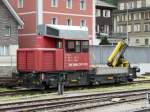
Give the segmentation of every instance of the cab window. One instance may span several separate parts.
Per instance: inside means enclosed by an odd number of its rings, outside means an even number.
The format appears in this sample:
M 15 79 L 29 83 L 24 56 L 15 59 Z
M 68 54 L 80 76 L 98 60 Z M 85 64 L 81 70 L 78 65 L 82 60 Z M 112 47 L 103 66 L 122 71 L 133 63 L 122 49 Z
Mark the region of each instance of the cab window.
M 62 48 L 62 41 L 60 40 L 56 40 L 56 48 Z
M 79 41 L 74 42 L 77 44 L 75 44 L 76 48 L 76 52 L 81 52 L 81 42 Z
M 66 51 L 69 52 L 77 52 L 75 53 L 84 52 L 88 52 L 89 46 L 89 45 L 88 41 L 84 41 L 76 40 L 77 41 L 73 40 L 69 40 L 67 41 L 66 42 Z
M 83 52 L 88 52 L 89 50 L 89 42 L 87 41 L 82 41 L 81 50 Z
M 69 52 L 75 52 L 75 41 L 66 41 L 66 51 Z

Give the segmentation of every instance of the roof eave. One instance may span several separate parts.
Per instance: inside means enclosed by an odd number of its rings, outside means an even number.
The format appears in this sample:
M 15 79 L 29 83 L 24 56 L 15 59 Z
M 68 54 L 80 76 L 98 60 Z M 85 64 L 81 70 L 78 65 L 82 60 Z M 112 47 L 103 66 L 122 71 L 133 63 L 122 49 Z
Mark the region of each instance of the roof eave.
M 96 6 L 103 7 L 111 8 L 116 9 L 118 7 L 112 6 L 106 6 L 98 4 L 96 4 Z
M 10 4 L 7 0 L 2 0 L 2 1 L 8 9 L 10 12 L 14 17 L 17 21 L 19 25 L 23 26 L 24 24 L 24 23 L 21 19 L 17 14 Z

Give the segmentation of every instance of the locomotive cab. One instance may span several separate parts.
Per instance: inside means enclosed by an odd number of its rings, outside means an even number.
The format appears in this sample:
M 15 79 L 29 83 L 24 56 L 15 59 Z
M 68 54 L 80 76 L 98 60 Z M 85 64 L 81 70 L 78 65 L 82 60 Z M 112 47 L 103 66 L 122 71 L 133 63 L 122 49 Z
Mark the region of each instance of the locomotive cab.
M 86 40 L 65 40 L 65 44 L 64 59 L 64 69 L 67 70 L 88 70 L 89 68 L 89 42 Z

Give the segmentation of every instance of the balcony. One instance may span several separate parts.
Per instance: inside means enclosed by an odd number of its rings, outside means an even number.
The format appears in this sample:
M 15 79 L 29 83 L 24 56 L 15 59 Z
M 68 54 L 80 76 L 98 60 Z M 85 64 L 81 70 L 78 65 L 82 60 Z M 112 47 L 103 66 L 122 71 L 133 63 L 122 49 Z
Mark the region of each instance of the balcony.
M 123 40 L 127 38 L 127 32 L 122 32 L 124 33 L 113 33 L 111 37 L 112 38 L 119 39 L 123 39 Z
M 113 12 L 114 14 L 119 13 L 127 13 L 128 10 L 129 13 L 132 12 L 145 11 L 146 11 L 150 10 L 150 7 L 143 7 L 139 8 L 135 8 L 131 9 L 117 10 L 114 10 Z
M 111 36 L 110 32 L 108 35 L 108 33 L 104 33 L 100 32 L 102 33 L 96 33 L 96 37 L 99 39 L 104 38 L 102 37 L 107 37 L 107 38 L 111 37 Z
M 96 23 L 102 25 L 112 25 L 113 23 L 112 17 L 103 17 L 97 16 L 96 19 Z

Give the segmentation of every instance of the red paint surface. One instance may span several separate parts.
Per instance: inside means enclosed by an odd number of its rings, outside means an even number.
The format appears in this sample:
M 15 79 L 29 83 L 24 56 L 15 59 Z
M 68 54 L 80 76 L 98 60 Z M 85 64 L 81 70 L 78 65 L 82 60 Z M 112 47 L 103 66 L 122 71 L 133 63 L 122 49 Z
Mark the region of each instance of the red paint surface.
M 89 57 L 88 53 L 67 53 L 63 54 L 63 49 L 59 49 L 43 48 L 45 49 L 31 48 L 33 49 L 29 48 L 31 49 L 19 49 L 17 52 L 17 70 L 23 72 L 52 72 L 61 71 L 78 70 L 89 70 Z
M 89 68 L 89 54 L 87 53 L 65 53 L 64 58 L 64 69 L 67 70 L 88 70 Z
M 56 40 L 54 38 L 41 36 L 29 36 L 31 37 L 27 36 L 29 37 L 23 36 L 25 37 L 21 36 L 19 39 L 19 44 L 20 46 L 18 47 L 23 48 L 55 48 L 56 44 L 55 46 L 55 42 Z
M 49 72 L 62 71 L 63 69 L 63 50 L 61 49 L 42 49 L 35 48 L 31 49 L 19 49 L 17 52 L 17 67 L 18 71 L 25 72 Z
M 87 53 L 64 53 L 64 49 L 56 49 L 56 41 L 54 38 L 38 36 L 36 34 L 36 20 L 37 22 L 36 13 L 36 1 L 38 0 L 24 0 L 24 8 L 17 8 L 17 1 L 19 0 L 9 0 L 12 5 L 20 17 L 21 17 L 25 24 L 24 29 L 20 30 L 19 31 L 19 48 L 22 48 L 17 51 L 17 65 L 18 71 L 33 72 L 31 71 L 44 72 L 58 71 L 65 70 L 88 70 L 89 68 L 89 54 Z M 66 6 L 66 0 L 58 0 L 58 7 L 51 7 L 50 0 L 43 0 L 44 5 L 43 6 L 43 23 L 46 24 L 51 24 L 51 19 L 55 16 L 58 20 L 58 25 L 66 25 L 66 20 L 68 19 L 72 19 L 72 25 L 75 26 L 79 26 L 80 24 L 80 20 L 86 20 L 86 26 L 88 27 L 89 31 L 89 35 L 92 35 L 92 1 L 94 0 L 86 0 L 86 10 L 80 10 L 80 0 L 73 0 L 73 5 L 72 9 L 67 9 Z M 39 48 L 43 48 L 44 49 L 39 49 Z
M 50 20 L 54 17 L 58 19 L 58 23 L 56 24 L 65 25 L 66 25 L 66 20 L 68 19 L 72 19 L 72 26 L 80 26 L 80 21 L 82 20 L 86 20 L 86 26 L 88 27 L 89 35 L 92 35 L 92 18 L 88 17 L 84 17 L 72 16 L 64 16 L 56 14 L 44 14 L 43 19 L 44 17 L 44 23 L 46 24 L 50 24 L 51 21 Z
M 35 34 L 36 32 L 36 20 L 35 22 L 36 18 L 36 14 L 29 14 L 27 15 L 19 15 L 23 21 L 24 23 L 23 29 L 19 30 L 19 34 L 21 35 L 28 34 Z M 27 35 L 26 37 L 28 37 Z
M 24 24 L 23 29 L 21 30 L 19 30 L 19 34 L 28 34 L 35 33 L 36 31 L 36 0 L 24 0 L 24 4 L 23 8 L 18 8 L 18 0 L 9 0 L 10 3 L 17 13 L 22 20 L 23 20 Z
M 18 2 L 17 1 L 19 0 L 9 0 L 9 1 L 17 13 L 29 12 L 37 10 L 36 9 L 36 0 L 24 0 L 24 7 L 22 8 L 18 8 Z
M 72 0 L 72 9 L 70 9 L 66 8 L 66 0 L 58 0 L 58 6 L 56 7 L 51 7 L 51 5 L 50 0 L 43 0 L 44 4 L 44 11 L 57 12 L 64 13 L 79 14 L 84 15 L 82 14 L 87 15 L 92 15 L 92 1 L 94 0 L 86 0 L 86 10 L 80 10 L 80 0 Z
M 89 31 L 89 37 L 91 40 L 92 32 L 92 11 L 93 13 L 92 2 L 94 0 L 86 0 L 86 10 L 80 10 L 80 0 L 73 0 L 72 9 L 70 9 L 66 8 L 66 0 L 58 0 L 58 7 L 51 7 L 51 3 L 50 0 L 43 0 L 43 23 L 46 24 L 51 24 L 51 18 L 52 18 L 56 17 L 58 20 L 58 25 L 66 25 L 66 20 L 68 19 L 72 19 L 72 25 L 75 26 L 79 26 L 80 24 L 80 20 L 86 20 L 86 26 L 88 27 Z M 24 27 L 24 29 L 20 30 L 19 29 L 19 34 L 21 34 L 19 37 L 33 37 L 30 35 L 26 35 L 22 36 L 22 34 L 30 34 L 36 33 L 36 19 L 37 21 L 36 14 L 36 4 L 37 0 L 24 0 L 24 8 L 17 8 L 17 1 L 19 0 L 9 0 L 12 5 L 16 11 L 23 20 L 25 24 Z

